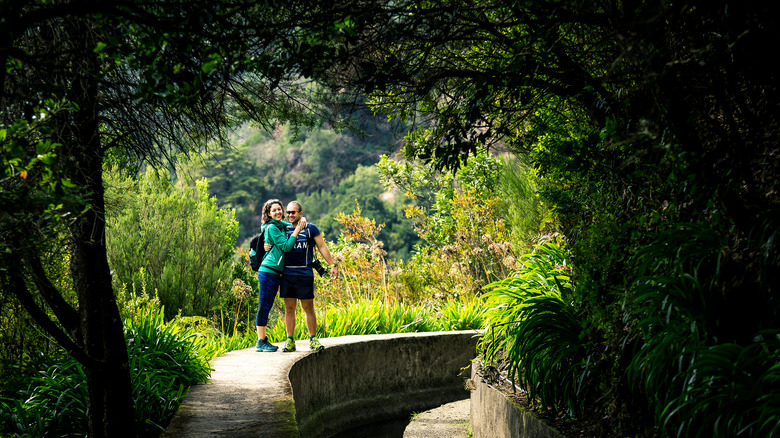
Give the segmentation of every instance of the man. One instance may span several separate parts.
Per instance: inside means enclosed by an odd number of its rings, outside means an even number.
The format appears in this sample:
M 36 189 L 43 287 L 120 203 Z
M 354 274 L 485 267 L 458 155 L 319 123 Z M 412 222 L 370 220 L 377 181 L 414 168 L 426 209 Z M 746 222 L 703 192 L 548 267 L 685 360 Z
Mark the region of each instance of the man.
M 285 325 L 287 337 L 283 352 L 291 352 L 296 350 L 294 335 L 297 303 L 299 299 L 304 313 L 309 336 L 310 349 L 315 352 L 324 348 L 316 337 L 316 316 L 314 306 L 314 276 L 312 265 L 314 258 L 313 250 L 315 245 L 322 256 L 331 267 L 331 278 L 338 278 L 338 269 L 334 262 L 322 235 L 316 225 L 309 223 L 302 229 L 292 250 L 286 254 L 285 264 L 280 284 L 280 295 L 285 301 Z M 302 217 L 302 205 L 296 201 L 292 201 L 286 207 L 287 218 L 291 225 L 286 228 L 288 237 L 292 235 Z

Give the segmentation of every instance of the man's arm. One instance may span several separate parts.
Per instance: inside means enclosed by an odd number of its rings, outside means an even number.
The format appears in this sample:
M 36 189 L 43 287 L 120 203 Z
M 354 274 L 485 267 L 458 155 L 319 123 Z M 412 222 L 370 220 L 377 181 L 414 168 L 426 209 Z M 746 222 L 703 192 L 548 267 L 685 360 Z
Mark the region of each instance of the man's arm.
M 295 229 L 292 235 L 288 237 L 284 244 L 278 245 L 285 253 L 291 251 L 294 246 L 294 243 L 297 237 L 301 230 L 307 226 L 306 218 L 302 218 L 298 225 Z M 266 240 L 264 244 L 264 249 L 267 253 L 272 248 L 272 244 Z M 281 220 L 283 221 L 280 221 L 283 225 L 288 226 L 292 225 L 292 223 Z M 290 238 L 295 237 L 295 240 Z M 288 246 L 291 244 L 293 246 Z
M 295 246 L 298 235 L 302 229 L 306 227 L 307 223 L 305 219 L 302 219 L 297 225 L 292 234 L 289 236 L 283 231 L 274 226 L 270 226 L 267 228 L 267 232 L 270 237 L 271 242 L 280 248 L 285 253 L 290 252 Z M 266 251 L 270 250 L 268 239 L 267 237 L 266 240 L 265 247 Z
M 338 268 L 335 264 L 327 246 L 321 233 L 317 235 L 313 237 L 315 243 L 320 253 L 324 259 L 328 262 L 331 267 L 331 278 L 336 279 L 338 276 Z

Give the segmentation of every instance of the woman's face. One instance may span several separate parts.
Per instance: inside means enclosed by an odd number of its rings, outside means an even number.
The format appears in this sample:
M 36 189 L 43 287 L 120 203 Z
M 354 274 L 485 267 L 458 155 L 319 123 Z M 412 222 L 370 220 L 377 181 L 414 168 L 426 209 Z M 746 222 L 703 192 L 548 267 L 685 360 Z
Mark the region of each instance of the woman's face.
M 270 210 L 270 217 L 275 220 L 280 220 L 283 218 L 284 212 L 281 204 L 277 203 L 275 203 L 271 205 Z

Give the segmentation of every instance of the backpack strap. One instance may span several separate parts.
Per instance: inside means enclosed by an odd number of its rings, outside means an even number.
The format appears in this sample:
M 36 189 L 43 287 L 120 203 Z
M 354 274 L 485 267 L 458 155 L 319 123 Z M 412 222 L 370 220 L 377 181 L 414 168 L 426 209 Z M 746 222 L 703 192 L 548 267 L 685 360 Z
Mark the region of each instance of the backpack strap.
M 250 249 L 254 249 L 257 253 L 258 251 L 261 246 L 261 242 L 264 242 L 264 235 L 266 224 L 262 224 L 260 232 L 255 236 L 257 238 L 253 238 L 250 247 Z M 254 246 L 251 245 L 252 244 L 254 244 Z

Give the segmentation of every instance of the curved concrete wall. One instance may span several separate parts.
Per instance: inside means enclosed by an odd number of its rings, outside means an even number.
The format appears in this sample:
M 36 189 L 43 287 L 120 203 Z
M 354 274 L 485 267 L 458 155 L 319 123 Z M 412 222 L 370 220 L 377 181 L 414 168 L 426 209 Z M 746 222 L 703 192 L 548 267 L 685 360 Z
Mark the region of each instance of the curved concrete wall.
M 340 338 L 340 344 L 301 358 L 292 365 L 289 374 L 295 408 L 295 414 L 299 432 L 302 437 L 326 437 L 340 431 L 372 422 L 402 417 L 410 412 L 424 411 L 448 402 L 464 399 L 470 396 L 464 384 L 469 375 L 471 361 L 476 355 L 477 333 L 472 331 L 396 334 L 391 337 L 373 336 L 351 336 Z
M 473 438 L 563 438 L 562 435 L 532 414 L 510 400 L 501 392 L 493 388 L 482 380 L 478 372 L 478 367 L 472 364 L 471 381 L 474 388 L 471 394 L 470 420 Z

